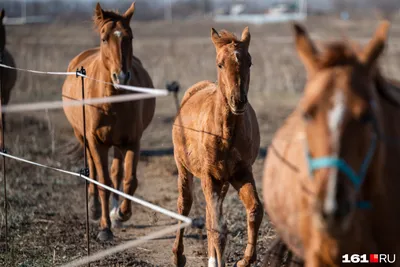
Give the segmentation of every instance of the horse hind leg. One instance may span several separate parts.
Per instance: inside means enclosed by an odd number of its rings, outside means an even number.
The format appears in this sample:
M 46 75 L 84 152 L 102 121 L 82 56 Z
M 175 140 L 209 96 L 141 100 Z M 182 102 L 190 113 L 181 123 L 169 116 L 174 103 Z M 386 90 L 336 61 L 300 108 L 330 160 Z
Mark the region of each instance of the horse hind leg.
M 257 260 L 256 246 L 258 233 L 263 217 L 263 207 L 260 201 L 257 193 L 255 184 L 253 176 L 251 170 L 247 170 L 244 172 L 239 173 L 232 179 L 231 183 L 238 192 L 240 198 L 246 208 L 247 218 L 248 241 L 247 244 L 243 259 L 237 262 L 234 266 L 241 267 L 247 267 Z
M 120 190 L 120 186 L 123 176 L 123 160 L 124 156 L 122 152 L 116 147 L 114 147 L 114 156 L 111 167 L 111 178 L 113 185 L 113 186 L 116 190 Z M 112 228 L 118 228 L 122 227 L 121 219 L 119 213 L 119 195 L 114 193 L 112 193 L 112 209 L 110 213 L 111 222 L 112 224 Z
M 192 193 L 193 189 L 193 174 L 191 173 L 179 163 L 177 161 L 178 175 L 178 194 L 177 207 L 178 213 L 184 216 L 188 216 L 190 212 L 193 201 L 193 197 Z M 186 258 L 183 253 L 184 251 L 183 238 L 184 232 L 184 228 L 177 230 L 176 238 L 172 250 L 174 255 L 173 260 L 175 266 L 181 267 L 185 266 L 186 262 Z M 178 224 L 181 224 L 180 220 Z

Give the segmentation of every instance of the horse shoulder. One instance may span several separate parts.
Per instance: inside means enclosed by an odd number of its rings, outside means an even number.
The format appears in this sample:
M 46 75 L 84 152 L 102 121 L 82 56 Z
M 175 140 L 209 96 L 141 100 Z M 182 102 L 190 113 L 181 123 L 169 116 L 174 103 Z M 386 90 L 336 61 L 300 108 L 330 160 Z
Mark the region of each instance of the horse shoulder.
M 72 59 L 69 64 L 68 69 L 69 72 L 76 71 L 76 69 L 80 67 L 83 61 L 87 59 L 92 56 L 96 55 L 96 53 L 99 53 L 100 49 L 99 47 L 96 47 L 82 52 Z

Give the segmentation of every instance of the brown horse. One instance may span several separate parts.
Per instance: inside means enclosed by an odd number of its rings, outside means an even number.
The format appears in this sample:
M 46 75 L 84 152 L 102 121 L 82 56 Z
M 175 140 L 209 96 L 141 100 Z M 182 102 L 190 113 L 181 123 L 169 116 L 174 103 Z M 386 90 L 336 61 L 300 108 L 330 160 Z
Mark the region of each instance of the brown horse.
M 0 77 L 2 88 L 1 96 L 2 100 L 2 104 L 8 104 L 10 97 L 11 91 L 15 84 L 17 78 L 17 74 L 16 70 L 3 68 L 0 68 Z M 13 67 L 15 67 L 15 62 L 11 54 L 5 49 L 6 43 L 6 30 L 4 25 L 3 20 L 5 16 L 5 11 L 3 8 L 0 13 L 0 63 Z
M 224 257 L 224 252 L 227 236 L 226 224 L 224 223 L 222 205 L 230 184 L 237 190 L 247 212 L 248 240 L 244 258 L 238 262 L 238 266 L 248 266 L 256 260 L 256 246 L 258 230 L 263 217 L 263 209 L 256 191 L 255 182 L 253 178 L 252 166 L 258 154 L 260 143 L 259 129 L 255 112 L 247 100 L 250 78 L 251 57 L 248 51 L 250 42 L 249 28 L 245 28 L 240 40 L 227 31 L 218 32 L 212 28 L 211 37 L 217 52 L 216 63 L 218 70 L 218 82 L 214 83 L 207 81 L 200 82 L 188 89 L 183 98 L 180 109 L 173 126 L 173 138 L 175 159 L 179 173 L 178 182 L 179 197 L 177 205 L 179 213 L 188 216 L 192 203 L 193 175 L 200 178 L 203 191 L 206 201 L 206 223 L 207 227 L 209 267 L 225 266 Z M 186 260 L 183 251 L 183 229 L 178 231 L 173 249 L 175 265 L 184 267 Z
M 133 195 L 137 187 L 137 180 L 136 171 L 139 158 L 140 142 L 143 132 L 149 125 L 153 117 L 155 109 L 155 98 L 114 104 L 104 104 L 86 107 L 86 122 L 88 163 L 91 178 L 97 178 L 101 183 L 119 188 L 124 172 L 123 191 L 128 194 Z M 133 35 L 129 24 L 135 9 L 134 2 L 124 15 L 102 10 L 101 5 L 97 3 L 94 20 L 101 39 L 100 47 L 95 48 L 82 52 L 69 63 L 68 71 L 74 71 L 81 66 L 85 67 L 87 75 L 95 79 L 116 84 L 120 84 L 153 88 L 152 81 L 139 59 L 133 56 L 132 49 L 132 43 Z M 113 196 L 113 211 L 109 214 L 109 192 L 91 185 L 89 190 L 91 198 L 90 205 L 92 220 L 100 217 L 98 194 L 101 201 L 101 214 L 99 239 L 103 241 L 112 239 L 113 235 L 110 229 L 111 224 L 110 215 L 115 226 L 130 218 L 132 213 L 130 201 L 125 199 L 118 208 L 118 196 Z M 89 79 L 85 79 L 85 98 L 91 98 L 104 97 L 129 93 L 113 86 L 99 83 Z M 82 144 L 84 137 L 82 111 L 82 107 L 67 107 L 63 109 L 78 139 Z M 70 76 L 66 80 L 63 86 L 63 99 L 81 99 L 81 80 Z M 108 168 L 108 152 L 111 145 L 114 149 L 114 157 L 111 168 L 111 180 Z
M 337 42 L 326 44 L 323 51 L 318 51 L 304 28 L 298 24 L 294 25 L 297 51 L 307 70 L 308 77 L 303 97 L 298 106 L 275 135 L 266 160 L 263 181 L 265 207 L 280 236 L 295 254 L 305 260 L 306 266 L 337 266 L 349 261 L 352 254 L 359 254 L 359 260 L 369 260 L 369 253 L 381 253 L 390 254 L 389 260 L 393 260 L 393 253 L 400 254 L 400 203 L 399 199 L 400 185 L 400 166 L 398 162 L 400 155 L 400 127 L 398 121 L 400 114 L 400 87 L 384 79 L 380 73 L 377 64 L 386 44 L 389 22 L 382 22 L 368 45 L 362 48 L 346 42 Z

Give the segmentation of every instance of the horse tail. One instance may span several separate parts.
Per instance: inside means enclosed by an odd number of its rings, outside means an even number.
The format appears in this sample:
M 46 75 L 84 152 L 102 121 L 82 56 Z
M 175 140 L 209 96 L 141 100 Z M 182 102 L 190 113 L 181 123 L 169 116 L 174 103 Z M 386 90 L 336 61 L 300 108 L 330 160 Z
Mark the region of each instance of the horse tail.
M 75 140 L 73 140 L 64 145 L 61 149 L 61 151 L 66 151 L 62 153 L 65 155 L 66 155 L 69 160 L 80 160 L 83 158 L 83 154 L 84 150 L 83 145 Z

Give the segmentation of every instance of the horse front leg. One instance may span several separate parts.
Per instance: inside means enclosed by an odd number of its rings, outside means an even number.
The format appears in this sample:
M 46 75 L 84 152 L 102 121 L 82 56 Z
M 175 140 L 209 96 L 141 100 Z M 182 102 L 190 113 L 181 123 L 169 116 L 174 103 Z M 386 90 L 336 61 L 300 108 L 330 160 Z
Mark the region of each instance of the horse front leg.
M 114 147 L 114 156 L 112 161 L 111 170 L 111 177 L 113 185 L 113 186 L 116 190 L 120 190 L 120 185 L 122 181 L 123 175 L 123 168 L 124 154 L 121 150 L 116 147 Z M 114 228 L 118 228 L 122 227 L 122 223 L 119 219 L 119 213 L 118 215 L 119 207 L 119 195 L 114 193 L 112 193 L 112 209 L 110 213 L 110 217 L 112 222 L 112 227 Z
M 178 213 L 184 216 L 188 216 L 192 207 L 193 199 L 192 190 L 193 192 L 193 174 L 191 173 L 175 158 L 176 163 L 178 171 L 178 194 L 177 207 Z M 173 259 L 175 266 L 181 267 L 185 266 L 186 262 L 186 258 L 183 252 L 184 252 L 183 237 L 185 228 L 177 230 L 175 241 L 172 249 L 174 254 Z M 181 221 L 178 222 L 181 224 Z
M 250 266 L 250 264 L 256 261 L 257 257 L 256 249 L 258 232 L 263 218 L 263 207 L 260 201 L 257 193 L 254 179 L 251 170 L 246 170 L 236 174 L 233 178 L 231 182 L 232 186 L 238 191 L 239 197 L 244 205 L 246 209 L 247 216 L 247 220 L 248 240 L 246 248 L 243 259 L 237 262 L 235 266 L 241 267 L 245 267 Z
M 108 167 L 108 147 L 95 141 L 95 138 L 88 138 L 89 144 L 89 149 L 92 156 L 92 159 L 96 169 L 98 177 L 98 181 L 104 185 L 111 186 L 111 180 L 109 176 Z M 97 237 L 100 241 L 109 241 L 113 239 L 113 234 L 111 230 L 111 221 L 109 215 L 109 201 L 110 191 L 106 190 L 101 187 L 98 187 L 99 194 L 101 203 L 101 210 L 102 212 L 100 222 L 100 231 Z
M 94 183 L 89 183 L 88 187 L 89 197 L 89 211 L 90 211 L 89 215 L 92 220 L 96 221 L 100 219 L 101 215 L 101 205 L 99 199 L 99 194 L 97 185 L 93 184 Z M 89 171 L 89 177 L 94 180 L 98 180 L 96 176 L 97 174 L 95 166 L 89 149 L 87 147 L 86 151 L 87 155 L 87 160 Z
M 226 224 L 223 217 L 223 201 L 229 188 L 229 184 L 230 183 L 214 179 L 210 176 L 206 177 L 202 177 L 201 182 L 202 187 L 203 191 L 206 201 L 206 206 L 208 214 L 207 218 L 208 222 L 206 222 L 207 228 L 207 235 L 208 241 L 211 245 L 208 250 L 210 254 L 208 263 L 209 267 L 224 267 L 225 265 L 224 251 L 225 249 L 227 238 L 227 229 Z M 212 258 L 215 254 L 217 258 Z
M 125 153 L 124 166 L 124 170 L 123 189 L 124 193 L 129 195 L 133 195 L 136 190 L 138 185 L 137 174 L 137 167 L 139 160 L 140 150 L 140 146 L 138 143 L 127 148 Z M 126 221 L 130 219 L 132 212 L 131 201 L 127 199 L 123 199 L 123 200 L 118 210 L 113 213 L 113 222 L 116 224 L 121 224 Z

